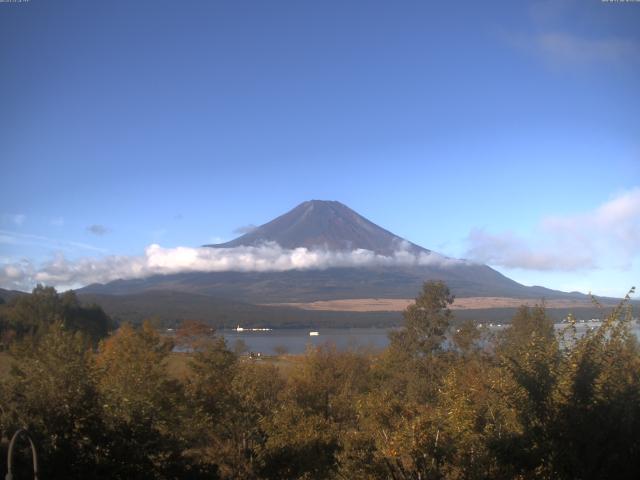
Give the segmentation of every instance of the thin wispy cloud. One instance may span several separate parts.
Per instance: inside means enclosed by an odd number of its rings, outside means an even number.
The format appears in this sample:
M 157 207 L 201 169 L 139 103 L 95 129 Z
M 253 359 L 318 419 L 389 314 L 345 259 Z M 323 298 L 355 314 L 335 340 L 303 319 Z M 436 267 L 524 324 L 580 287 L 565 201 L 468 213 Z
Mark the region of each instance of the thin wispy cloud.
M 89 250 L 93 251 L 106 253 L 109 250 L 102 248 L 98 247 L 82 242 L 70 241 L 65 243 L 69 245 L 69 246 L 74 247 L 81 249 Z
M 554 68 L 583 67 L 591 67 L 640 64 L 640 42 L 633 39 L 611 36 L 589 37 L 562 30 L 544 30 L 528 33 L 510 33 L 504 34 L 506 41 L 516 48 L 538 58 L 546 64 Z
M 90 233 L 97 236 L 103 236 L 110 232 L 110 229 L 103 225 L 99 224 L 94 224 L 87 227 L 86 230 Z
M 622 33 L 612 33 L 608 27 L 606 17 L 601 10 L 601 5 L 569 0 L 537 1 L 529 5 L 529 16 L 530 26 L 529 31 L 503 31 L 504 39 L 514 47 L 537 57 L 545 63 L 555 68 L 571 68 L 575 67 L 640 64 L 640 41 L 636 36 L 631 37 Z
M 517 235 L 512 232 L 504 232 L 496 234 L 492 234 L 481 228 L 473 228 L 466 239 L 468 246 L 465 256 L 478 262 L 500 267 L 547 271 L 573 271 L 583 269 L 591 269 L 596 267 L 595 259 L 589 254 L 574 250 L 567 255 L 563 248 L 556 245 L 538 244 L 533 240 Z
M 18 226 L 22 226 L 26 221 L 27 217 L 25 214 L 17 213 L 5 213 L 0 215 L 0 219 L 2 220 L 2 223 L 8 224 L 12 224 Z
M 61 250 L 71 252 L 75 252 L 79 249 L 103 253 L 107 253 L 106 249 L 100 248 L 86 243 L 62 240 L 44 236 L 14 231 L 0 230 L 0 243 L 14 245 L 27 245 L 45 247 L 54 250 Z
M 516 235 L 512 232 L 490 233 L 483 229 L 476 228 L 471 231 L 467 239 L 468 247 L 466 256 L 472 260 L 496 266 L 534 270 L 561 271 L 574 271 L 610 267 L 621 269 L 629 269 L 640 255 L 640 188 L 635 188 L 604 203 L 594 210 L 573 216 L 552 216 L 542 219 L 529 236 Z
M 236 234 L 241 235 L 249 233 L 253 231 L 257 228 L 257 226 L 252 224 L 248 224 L 248 225 L 241 226 L 234 229 L 233 233 Z
M 14 244 L 18 243 L 15 236 L 14 235 L 0 232 L 0 244 Z
M 62 217 L 55 217 L 51 219 L 50 222 L 51 225 L 56 227 L 60 227 L 64 226 L 65 222 L 64 218 Z
M 414 254 L 402 247 L 392 255 L 386 256 L 364 249 L 350 251 L 311 250 L 306 248 L 284 249 L 275 243 L 267 243 L 257 247 L 251 246 L 230 248 L 186 247 L 164 248 L 156 244 L 151 245 L 145 249 L 144 256 L 109 256 L 102 258 L 85 258 L 74 261 L 67 260 L 63 255 L 58 255 L 52 260 L 38 267 L 29 262 L 10 264 L 0 268 L 0 287 L 28 290 L 38 283 L 68 288 L 112 281 L 118 279 L 144 278 L 152 275 L 188 272 L 221 272 L 225 271 L 256 272 L 319 269 L 338 267 L 398 266 L 416 265 L 446 267 L 458 265 L 463 261 L 448 258 L 435 253 Z

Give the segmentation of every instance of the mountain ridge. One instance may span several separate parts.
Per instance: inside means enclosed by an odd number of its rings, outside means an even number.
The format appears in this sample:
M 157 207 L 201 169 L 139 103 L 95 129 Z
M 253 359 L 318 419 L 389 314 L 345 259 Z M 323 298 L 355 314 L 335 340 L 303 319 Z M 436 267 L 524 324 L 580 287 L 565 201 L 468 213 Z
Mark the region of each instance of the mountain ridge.
M 369 250 L 380 255 L 390 255 L 399 250 L 405 250 L 414 253 L 430 253 L 431 251 L 394 234 L 372 222 L 340 202 L 323 200 L 311 200 L 302 203 L 289 211 L 235 239 L 225 243 L 204 245 L 213 248 L 232 248 L 242 246 L 256 246 L 273 241 L 283 248 L 291 249 L 298 248 L 323 248 L 329 250 L 351 251 L 358 249 Z
M 435 258 L 434 262 L 404 264 L 366 265 L 323 268 L 292 269 L 281 271 L 243 271 L 185 272 L 151 276 L 145 278 L 116 280 L 105 284 L 92 284 L 77 291 L 82 296 L 107 295 L 111 297 L 127 296 L 128 308 L 135 308 L 136 299 L 144 298 L 145 312 L 152 311 L 155 307 L 159 312 L 168 309 L 171 295 L 166 292 L 179 292 L 183 295 L 197 295 L 201 313 L 205 296 L 220 314 L 228 305 L 228 315 L 232 317 L 239 311 L 238 304 L 252 305 L 250 311 L 259 318 L 262 307 L 266 316 L 273 316 L 275 310 L 264 304 L 305 302 L 373 298 L 406 299 L 415 297 L 426 280 L 443 280 L 457 297 L 502 297 L 528 299 L 586 299 L 587 295 L 557 291 L 537 286 L 532 287 L 524 286 L 486 265 L 448 258 L 396 235 L 370 221 L 340 202 L 312 200 L 300 204 L 284 214 L 226 243 L 207 245 L 202 247 L 221 249 L 243 247 L 257 247 L 275 242 L 284 249 L 306 248 L 312 250 L 343 251 L 369 250 L 379 255 L 393 257 L 399 251 L 412 254 L 416 259 Z M 187 314 L 188 306 L 180 310 Z

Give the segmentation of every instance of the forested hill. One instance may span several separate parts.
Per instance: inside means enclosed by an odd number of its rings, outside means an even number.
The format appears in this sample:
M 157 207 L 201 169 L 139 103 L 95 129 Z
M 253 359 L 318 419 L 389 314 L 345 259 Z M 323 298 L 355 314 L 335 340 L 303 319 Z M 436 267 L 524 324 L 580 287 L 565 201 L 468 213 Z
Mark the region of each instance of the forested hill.
M 25 292 L 18 291 L 14 290 L 9 290 L 0 288 L 0 303 L 5 303 L 14 298 L 21 295 L 25 295 Z
M 117 325 L 104 311 L 100 306 L 94 303 L 81 303 L 73 291 L 68 291 L 60 294 L 54 288 L 38 286 L 29 294 L 19 294 L 9 295 L 7 300 L 0 301 L 0 350 L 7 348 L 10 343 L 23 338 L 36 337 L 44 333 L 53 325 L 59 324 L 70 331 L 78 331 L 86 335 L 91 341 L 95 343 L 107 336 L 109 332 L 114 330 Z

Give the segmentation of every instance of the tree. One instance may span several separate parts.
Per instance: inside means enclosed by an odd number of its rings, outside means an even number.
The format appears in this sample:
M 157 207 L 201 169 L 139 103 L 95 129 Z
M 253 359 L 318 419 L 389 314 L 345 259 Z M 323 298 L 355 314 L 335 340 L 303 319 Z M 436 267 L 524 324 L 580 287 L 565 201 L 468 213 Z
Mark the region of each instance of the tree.
M 409 305 L 403 312 L 404 328 L 391 334 L 391 348 L 395 350 L 401 350 L 414 357 L 428 357 L 441 350 L 452 318 L 452 313 L 448 306 L 455 301 L 447 286 L 442 281 L 429 281 L 424 284 L 422 291 L 413 304 Z
M 86 334 L 92 341 L 94 345 L 107 336 L 116 327 L 116 323 L 107 315 L 101 307 L 95 304 L 85 305 L 80 305 L 73 292 L 66 292 L 63 297 L 63 311 L 62 315 L 65 325 L 65 327 L 73 331 L 80 331 Z
M 184 320 L 176 330 L 175 337 L 176 344 L 194 351 L 204 348 L 212 341 L 216 338 L 214 328 L 202 322 L 193 320 Z
M 484 333 L 482 329 L 478 327 L 475 322 L 471 320 L 467 320 L 456 329 L 452 336 L 452 340 L 458 353 L 463 357 L 467 357 L 472 356 L 480 350 L 479 342 L 482 338 Z
M 573 478 L 594 479 L 603 478 L 634 479 L 640 476 L 640 348 L 637 338 L 631 330 L 632 314 L 629 300 L 634 288 L 606 318 L 597 330 L 587 332 L 583 337 L 577 337 L 573 328 L 572 345 L 560 369 L 557 393 L 557 413 L 549 425 L 552 448 L 559 453 L 551 458 L 556 478 Z
M 229 457 L 238 461 L 234 469 L 236 473 L 236 478 L 249 480 L 258 477 L 258 472 L 264 467 L 261 455 L 268 437 L 264 426 L 271 414 L 278 408 L 280 395 L 285 383 L 276 367 L 256 361 L 247 361 L 240 364 L 232 383 L 232 390 L 235 406 L 230 424 L 230 450 L 234 453 Z
M 562 359 L 559 342 L 555 333 L 552 319 L 547 316 L 544 305 L 538 305 L 532 308 L 522 305 L 512 320 L 511 327 L 505 330 L 497 341 L 497 358 L 503 373 L 503 381 L 497 384 L 499 395 L 514 412 L 517 419 L 517 427 L 511 432 L 502 436 L 495 444 L 495 451 L 503 463 L 514 467 L 514 475 L 536 472 L 545 478 L 552 475 L 552 467 L 549 460 L 554 448 L 549 436 L 551 432 L 549 428 L 557 414 L 557 404 L 555 396 Z
M 10 434 L 22 427 L 26 427 L 36 440 L 45 478 L 101 478 L 105 459 L 102 449 L 97 446 L 104 445 L 104 426 L 100 413 L 100 404 L 92 370 L 88 338 L 70 331 L 60 323 L 55 323 L 40 337 L 16 346 L 12 350 L 15 357 L 13 370 L 0 389 L 3 393 L 0 411 L 0 430 Z
M 238 369 L 238 357 L 228 349 L 224 338 L 216 337 L 194 352 L 185 384 L 185 394 L 190 413 L 186 420 L 186 428 L 189 433 L 190 457 L 204 468 L 219 470 L 221 478 L 243 478 L 238 476 L 241 469 L 238 463 L 237 450 L 234 444 L 234 418 L 238 403 L 232 387 L 232 383 Z
M 339 352 L 330 344 L 308 350 L 300 365 L 290 372 L 286 387 L 282 392 L 279 403 L 264 423 L 267 439 L 261 454 L 263 468 L 260 473 L 266 478 L 317 479 L 331 478 L 339 470 L 338 457 L 343 447 L 342 440 L 348 431 L 354 430 L 357 425 L 357 401 L 370 387 L 370 360 L 357 352 Z
M 386 373 L 388 386 L 394 391 L 401 392 L 417 403 L 434 399 L 439 380 L 446 371 L 442 354 L 452 316 L 449 306 L 454 299 L 446 285 L 440 281 L 429 281 L 424 284 L 422 291 L 413 304 L 409 305 L 403 312 L 404 328 L 390 333 L 390 344 L 383 363 Z
M 63 322 L 63 309 L 62 304 L 56 290 L 52 287 L 46 287 L 42 285 L 37 285 L 33 290 L 31 295 L 21 295 L 13 299 L 10 304 L 10 310 L 8 313 L 11 328 L 15 331 L 18 338 L 28 335 L 35 336 L 44 333 L 47 327 L 57 322 Z
M 185 415 L 186 407 L 182 388 L 178 382 L 169 379 L 166 370 L 165 360 L 173 345 L 171 341 L 158 335 L 149 323 L 145 323 L 139 330 L 127 324 L 122 326 L 113 336 L 102 342 L 95 360 L 97 377 L 97 385 L 103 407 L 102 413 L 109 435 L 107 450 L 112 469 L 118 472 L 121 478 L 163 478 L 184 473 L 192 468 L 181 453 L 187 447 L 183 441 L 181 422 Z
M 22 295 L 15 298 L 5 307 L 5 330 L 10 330 L 14 333 L 11 337 L 20 338 L 27 336 L 41 336 L 52 325 L 59 322 L 67 329 L 71 331 L 80 331 L 86 334 L 95 344 L 117 326 L 105 313 L 102 308 L 94 304 L 86 306 L 81 304 L 73 291 L 68 291 L 60 295 L 54 288 L 37 285 L 30 295 Z

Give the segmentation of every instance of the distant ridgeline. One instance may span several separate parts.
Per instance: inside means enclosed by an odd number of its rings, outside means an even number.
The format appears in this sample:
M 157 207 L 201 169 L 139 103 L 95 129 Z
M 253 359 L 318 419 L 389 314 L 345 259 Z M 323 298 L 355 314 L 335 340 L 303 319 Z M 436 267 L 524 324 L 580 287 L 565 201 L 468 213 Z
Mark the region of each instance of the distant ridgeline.
M 143 293 L 127 295 L 111 295 L 79 293 L 78 296 L 82 301 L 101 305 L 112 318 L 120 323 L 126 322 L 139 323 L 148 318 L 153 318 L 165 326 L 174 327 L 184 320 L 198 320 L 219 328 L 235 328 L 238 324 L 249 327 L 325 327 L 335 328 L 346 327 L 388 327 L 401 325 L 402 319 L 401 311 L 350 311 L 306 310 L 300 308 L 249 303 L 183 292 L 149 291 Z M 455 310 L 454 322 L 472 320 L 482 323 L 508 323 L 517 311 L 517 307 L 491 308 Z M 603 307 L 593 306 L 546 308 L 548 316 L 558 323 L 571 313 L 581 319 L 601 318 L 611 310 L 610 301 Z M 640 303 L 636 301 L 630 303 L 638 308 Z M 523 303 L 531 303 L 530 299 L 523 299 Z
M 258 327 L 262 326 L 296 328 L 321 327 L 328 328 L 371 327 L 392 327 L 402 324 L 402 315 L 400 311 L 350 311 L 308 310 L 287 306 L 255 304 L 177 291 L 159 291 L 155 290 L 129 295 L 109 295 L 67 292 L 59 295 L 53 288 L 39 286 L 30 294 L 0 289 L 0 348 L 15 338 L 28 333 L 37 334 L 43 327 L 60 321 L 69 328 L 84 332 L 95 341 L 103 337 L 118 324 L 127 323 L 139 324 L 150 318 L 155 324 L 174 328 L 186 320 L 201 321 L 217 328 L 232 328 L 240 324 L 247 327 Z M 519 309 L 515 307 L 500 308 L 464 309 L 454 310 L 452 323 L 459 323 L 470 320 L 480 323 L 509 323 Z M 557 322 L 561 321 L 571 314 L 580 319 L 602 318 L 611 311 L 610 302 L 602 306 L 589 306 L 554 308 L 546 308 L 547 316 Z M 640 310 L 640 301 L 630 301 L 636 311 Z M 163 306 L 162 310 L 157 309 L 159 304 Z

